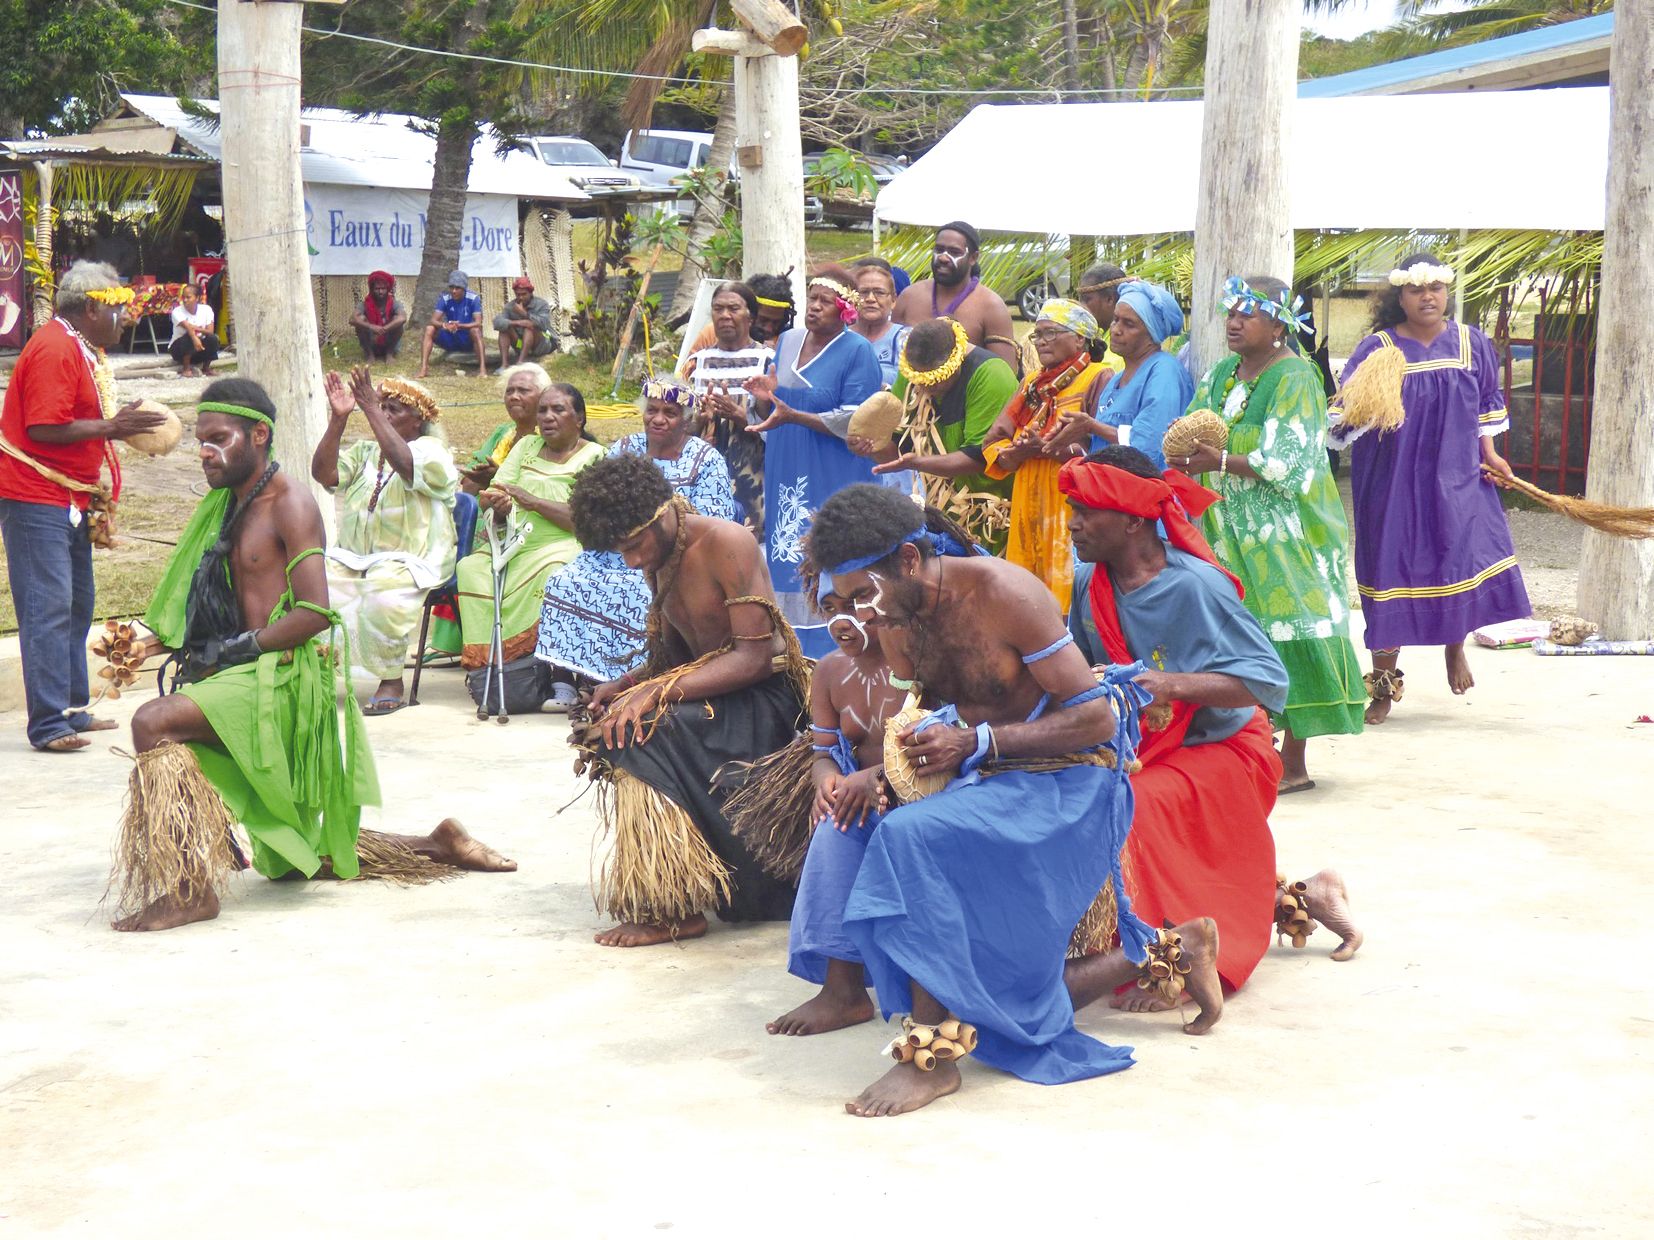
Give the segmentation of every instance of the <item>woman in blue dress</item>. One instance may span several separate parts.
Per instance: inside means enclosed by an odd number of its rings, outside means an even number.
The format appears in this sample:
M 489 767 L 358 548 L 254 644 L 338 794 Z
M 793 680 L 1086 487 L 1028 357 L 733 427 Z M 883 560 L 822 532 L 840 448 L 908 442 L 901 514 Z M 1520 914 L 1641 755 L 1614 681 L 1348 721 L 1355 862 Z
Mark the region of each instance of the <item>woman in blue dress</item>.
M 852 453 L 845 443 L 850 414 L 883 384 L 874 347 L 846 326 L 856 318 L 851 277 L 841 266 L 819 267 L 808 283 L 803 325 L 783 333 L 777 343 L 774 372 L 746 382 L 746 388 L 770 411 L 764 421 L 748 429 L 765 435 L 765 507 L 768 530 L 764 549 L 779 607 L 797 633 L 806 656 L 819 658 L 835 646 L 821 617 L 813 613 L 798 574 L 805 557 L 803 541 L 816 510 L 833 494 L 854 483 L 876 483 L 871 460 Z
M 616 679 L 642 663 L 650 589 L 642 573 L 627 567 L 620 553 L 609 551 L 584 551 L 546 582 L 536 657 L 580 677 L 601 682 Z M 674 487 L 702 515 L 732 520 L 734 516 L 733 490 L 727 464 L 715 448 L 695 434 L 694 395 L 691 387 L 669 379 L 652 379 L 644 385 L 644 430 L 615 442 L 607 454 L 647 456 Z M 572 684 L 556 682 L 552 704 L 565 710 L 576 699 Z
M 1168 426 L 1185 412 L 1193 395 L 1194 383 L 1178 357 L 1163 350 L 1164 341 L 1182 331 L 1185 319 L 1173 295 L 1164 287 L 1140 280 L 1121 285 L 1110 332 L 1110 347 L 1125 363 L 1102 388 L 1095 411 L 1070 414 L 1064 429 L 1092 436 L 1091 451 L 1113 443 L 1126 444 L 1145 453 L 1161 471 L 1166 468 L 1161 445 Z M 1079 441 L 1060 434 L 1052 440 L 1056 446 Z

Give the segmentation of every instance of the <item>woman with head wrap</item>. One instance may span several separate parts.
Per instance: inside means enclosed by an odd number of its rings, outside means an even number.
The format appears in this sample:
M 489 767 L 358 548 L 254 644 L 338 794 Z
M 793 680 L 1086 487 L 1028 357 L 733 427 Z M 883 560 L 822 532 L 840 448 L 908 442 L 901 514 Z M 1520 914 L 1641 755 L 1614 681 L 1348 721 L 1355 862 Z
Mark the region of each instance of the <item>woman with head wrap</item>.
M 1183 330 L 1184 317 L 1173 295 L 1165 288 L 1142 280 L 1121 285 L 1110 331 L 1110 345 L 1123 361 L 1125 368 L 1111 378 L 1101 392 L 1095 405 L 1070 416 L 1055 442 L 1098 448 L 1116 442 L 1138 448 L 1163 470 L 1166 464 L 1160 446 L 1169 424 L 1185 412 L 1193 390 L 1192 380 L 1177 358 L 1161 349 L 1164 342 Z
M 454 573 L 456 537 L 452 511 L 459 479 L 449 449 L 437 431 L 438 406 L 424 385 L 393 376 L 375 388 L 366 367 L 354 368 L 349 386 L 333 371 L 325 381 L 331 418 L 313 456 L 311 473 L 316 482 L 339 495 L 338 537 L 326 552 L 329 597 L 350 637 L 353 677 L 376 684 L 363 713 L 370 716 L 394 713 L 403 707 L 403 666 L 426 594 Z M 372 434 L 341 450 L 341 439 L 353 411 L 360 408 Z
M 1067 610 L 1074 558 L 1067 526 L 1067 506 L 1055 483 L 1062 461 L 1084 454 L 1085 447 L 1071 438 L 1061 442 L 1055 437 L 1068 420 L 1089 406 L 1097 389 L 1111 374 L 1087 352 L 1087 342 L 1099 334 L 1096 320 L 1081 304 L 1067 299 L 1051 299 L 1041 307 L 1032 337 L 1039 356 L 1040 370 L 1027 375 L 978 446 L 969 445 L 943 456 L 903 457 L 894 467 L 908 467 L 946 477 L 962 477 L 981 472 L 991 479 L 1013 478 L 1006 559 L 1035 573 Z M 930 382 L 926 376 L 917 376 L 914 382 Z
M 1225 284 L 1221 306 L 1227 312 L 1226 335 L 1232 354 L 1209 371 L 1198 385 L 1191 408 L 1215 411 L 1230 427 L 1225 451 L 1199 442 L 1190 454 L 1169 460 L 1172 467 L 1197 475 L 1222 498 L 1205 513 L 1204 528 L 1214 552 L 1245 586 L 1244 602 L 1271 641 L 1290 677 L 1285 708 L 1272 716 L 1283 732 L 1280 795 L 1314 788 L 1304 759 L 1308 737 L 1360 733 L 1366 697 L 1350 639 L 1346 576 L 1349 551 L 1348 525 L 1336 485 L 1327 467 L 1325 395 L 1317 369 L 1294 351 L 1301 313 L 1285 283 L 1268 277 L 1232 278 Z

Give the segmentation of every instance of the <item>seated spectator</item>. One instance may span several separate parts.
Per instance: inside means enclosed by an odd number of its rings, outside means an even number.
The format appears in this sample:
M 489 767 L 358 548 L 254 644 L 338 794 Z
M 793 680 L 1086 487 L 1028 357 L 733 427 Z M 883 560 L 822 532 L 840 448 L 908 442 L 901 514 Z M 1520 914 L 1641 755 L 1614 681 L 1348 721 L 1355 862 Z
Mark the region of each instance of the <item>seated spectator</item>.
M 515 347 L 517 364 L 548 354 L 556 347 L 557 339 L 551 327 L 551 306 L 545 299 L 534 296 L 534 284 L 525 276 L 520 276 L 513 283 L 513 297 L 493 320 L 493 327 L 498 334 L 499 350 L 499 365 L 502 370 L 512 362 L 508 352 Z
M 650 588 L 642 573 L 628 566 L 619 551 L 585 551 L 546 581 L 536 657 L 568 672 L 599 683 L 617 679 L 643 663 Z M 610 447 L 608 456 L 635 455 L 647 457 L 700 515 L 731 521 L 735 512 L 730 475 L 721 453 L 695 434 L 694 392 L 671 379 L 653 379 L 643 385 L 644 431 L 625 437 Z M 572 683 L 555 682 L 553 702 L 564 710 L 576 700 Z
M 453 574 L 457 539 L 452 514 L 458 478 L 449 449 L 435 428 L 439 413 L 434 396 L 420 384 L 392 376 L 375 389 L 366 366 L 353 369 L 349 389 L 337 373 L 329 371 L 325 383 L 331 417 L 312 459 L 312 477 L 339 497 L 338 535 L 327 551 L 328 596 L 348 635 L 352 677 L 378 681 L 362 713 L 372 716 L 394 713 L 405 705 L 402 670 L 426 594 Z M 341 440 L 353 410 L 361 409 L 372 435 L 341 450 Z
M 382 270 L 370 273 L 368 280 L 369 291 L 359 311 L 351 316 L 351 323 L 354 328 L 365 359 L 371 362 L 387 360 L 398 352 L 408 318 L 406 306 L 396 298 L 394 277 Z
M 605 455 L 602 447 L 585 436 L 585 401 L 577 389 L 567 383 L 552 383 L 540 392 L 536 433 L 521 438 L 499 467 L 490 486 L 477 497 L 483 513 L 526 528 L 525 537 L 506 566 L 501 593 L 503 658 L 508 662 L 533 652 L 537 642 L 545 583 L 550 574 L 573 560 L 581 548 L 573 532 L 568 495 L 578 473 Z M 463 666 L 476 669 L 489 662 L 494 622 L 494 590 L 489 550 L 484 541 L 482 549 L 460 560 L 457 571 Z
M 539 363 L 525 362 L 500 371 L 505 408 L 509 420 L 497 426 L 461 469 L 462 489 L 474 495 L 491 483 L 497 469 L 520 440 L 536 432 L 539 395 L 551 382 L 549 375 Z
M 486 377 L 486 352 L 483 334 L 481 294 L 469 291 L 466 274 L 456 269 L 450 273 L 447 291 L 438 297 L 435 310 L 424 331 L 419 379 L 427 377 L 430 357 L 433 347 L 439 346 L 446 352 L 474 351 L 478 360 L 480 377 Z
M 186 283 L 180 289 L 180 304 L 171 311 L 173 330 L 169 353 L 180 367 L 182 377 L 196 377 L 198 364 L 201 368 L 199 373 L 211 375 L 210 367 L 218 356 L 221 345 L 218 337 L 214 333 L 215 317 L 211 308 L 200 301 L 196 286 Z

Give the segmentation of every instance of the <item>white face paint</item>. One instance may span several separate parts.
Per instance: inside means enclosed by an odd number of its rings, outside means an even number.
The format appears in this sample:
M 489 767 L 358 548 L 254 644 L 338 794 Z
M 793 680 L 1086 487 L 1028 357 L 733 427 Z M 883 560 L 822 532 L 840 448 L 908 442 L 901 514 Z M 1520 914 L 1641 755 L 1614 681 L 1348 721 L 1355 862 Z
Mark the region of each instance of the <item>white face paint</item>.
M 199 446 L 201 454 L 204 460 L 209 461 L 221 468 L 226 465 L 227 459 L 224 450 L 221 446 L 209 443 L 200 443 Z
M 871 638 L 864 623 L 852 615 L 841 614 L 834 617 L 828 626 L 830 632 L 833 626 L 841 623 L 850 626 L 859 638 L 863 652 L 870 650 L 872 645 Z

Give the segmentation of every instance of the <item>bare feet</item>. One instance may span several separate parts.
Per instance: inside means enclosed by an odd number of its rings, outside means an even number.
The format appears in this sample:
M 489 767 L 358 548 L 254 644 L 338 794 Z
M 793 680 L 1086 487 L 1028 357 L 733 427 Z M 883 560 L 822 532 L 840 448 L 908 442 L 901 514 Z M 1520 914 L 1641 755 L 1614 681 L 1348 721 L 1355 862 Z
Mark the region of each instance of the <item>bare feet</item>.
M 201 897 L 187 900 L 172 896 L 164 897 L 137 913 L 112 923 L 112 929 L 123 932 L 161 931 L 216 918 L 221 910 L 217 894 L 208 888 Z
M 953 1061 L 938 1061 L 931 1072 L 922 1071 L 911 1063 L 896 1064 L 882 1077 L 871 1085 L 856 1099 L 846 1103 L 846 1113 L 860 1117 L 880 1117 L 897 1115 L 917 1110 L 958 1090 L 962 1081 L 959 1070 Z
M 1474 679 L 1465 653 L 1464 644 L 1460 642 L 1445 647 L 1445 660 L 1448 683 L 1453 694 L 1462 695 L 1474 686 Z
M 1195 1019 L 1184 1024 L 1184 1033 L 1197 1036 L 1207 1033 L 1221 1018 L 1223 1006 L 1222 985 L 1216 967 L 1219 938 L 1216 924 L 1211 918 L 1198 918 L 1175 927 L 1181 938 L 1183 961 L 1191 967 L 1184 977 L 1184 993 L 1177 1002 L 1193 1001 L 1200 1010 Z M 1174 1006 L 1155 992 L 1138 988 L 1115 996 L 1110 1002 L 1111 1007 L 1128 1012 L 1154 1012 L 1170 1010 Z
M 702 937 L 707 933 L 707 922 L 703 915 L 697 914 L 680 922 L 647 924 L 626 922 L 593 936 L 598 945 L 627 948 L 648 946 Z
M 1316 921 L 1340 937 L 1341 943 L 1330 956 L 1335 961 L 1349 961 L 1364 943 L 1364 935 L 1354 924 L 1349 910 L 1347 888 L 1336 870 L 1324 869 L 1306 881 L 1305 900 L 1311 915 Z
M 418 372 L 416 374 L 415 378 L 420 379 L 424 379 L 428 377 L 428 371 L 426 366 L 422 365 Z
M 74 752 L 89 746 L 90 742 L 74 732 L 66 735 L 54 738 L 40 747 L 44 752 L 59 753 Z
M 824 987 L 819 994 L 766 1025 L 767 1032 L 773 1035 L 804 1036 L 828 1032 L 866 1022 L 872 1019 L 875 1011 L 864 989 L 851 993 L 839 993 Z
M 115 720 L 88 717 L 88 721 L 86 725 L 77 729 L 80 733 L 113 730 L 120 726 Z
M 431 859 L 461 869 L 486 872 L 513 872 L 518 869 L 517 863 L 472 837 L 456 819 L 449 818 L 443 820 L 428 838 L 429 846 L 415 849 Z
M 1386 719 L 1390 711 L 1392 703 L 1389 698 L 1371 700 L 1364 716 L 1364 721 L 1367 726 L 1376 726 L 1382 724 Z

